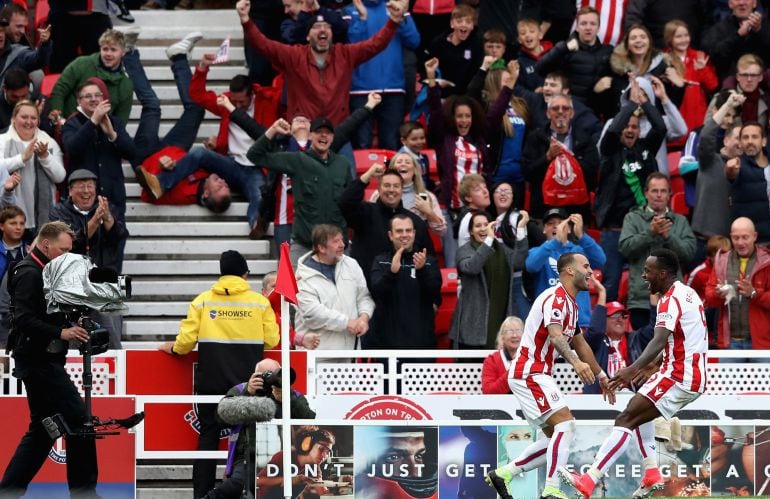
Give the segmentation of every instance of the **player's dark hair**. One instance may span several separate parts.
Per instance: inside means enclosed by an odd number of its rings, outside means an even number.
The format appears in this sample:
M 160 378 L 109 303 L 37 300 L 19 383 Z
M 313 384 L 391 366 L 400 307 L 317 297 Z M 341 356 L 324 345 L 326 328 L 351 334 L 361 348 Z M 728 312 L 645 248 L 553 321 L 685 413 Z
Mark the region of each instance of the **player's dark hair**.
M 557 262 L 557 272 L 560 274 L 565 271 L 568 266 L 574 265 L 574 263 L 576 252 L 569 252 L 562 254 L 559 258 Z
M 664 270 L 669 274 L 675 276 L 678 274 L 680 267 L 678 257 L 672 250 L 664 248 L 657 248 L 652 251 L 650 255 L 656 258 L 658 269 Z

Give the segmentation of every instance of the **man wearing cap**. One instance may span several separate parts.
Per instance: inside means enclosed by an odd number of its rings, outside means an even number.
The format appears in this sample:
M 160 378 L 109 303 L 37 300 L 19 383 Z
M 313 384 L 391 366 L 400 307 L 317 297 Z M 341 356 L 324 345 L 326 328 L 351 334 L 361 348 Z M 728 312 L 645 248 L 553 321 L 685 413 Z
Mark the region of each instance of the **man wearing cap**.
M 309 136 L 311 143 L 309 150 L 298 152 L 272 152 L 275 148 L 275 139 L 278 134 L 289 135 L 291 131 L 291 125 L 281 118 L 273 124 L 248 152 L 248 156 L 254 163 L 259 164 L 270 170 L 286 173 L 292 180 L 292 192 L 294 196 L 294 222 L 292 227 L 291 260 L 294 266 L 301 256 L 312 250 L 311 232 L 316 224 L 334 224 L 345 232 L 347 226 L 341 210 L 337 203 L 346 185 L 353 181 L 347 159 L 331 150 L 334 139 L 334 126 L 327 118 L 316 118 L 311 123 Z
M 548 288 L 555 285 L 559 282 L 559 275 L 557 271 L 557 261 L 562 254 L 570 252 L 578 253 L 587 257 L 592 268 L 601 268 L 606 260 L 604 252 L 600 246 L 584 231 L 584 225 L 582 215 L 576 213 L 569 215 L 560 208 L 552 208 L 546 212 L 543 219 L 546 242 L 539 246 L 530 249 L 526 261 L 526 270 L 535 276 L 535 294 L 538 295 Z M 579 312 L 579 324 L 581 328 L 587 327 L 591 319 L 591 305 L 589 291 L 579 291 L 576 296 Z
M 88 256 L 97 267 L 110 269 L 120 273 L 122 266 L 124 245 L 129 235 L 124 220 L 115 216 L 117 210 L 115 206 L 110 204 L 107 198 L 96 194 L 97 176 L 87 169 L 78 169 L 71 173 L 68 182 L 70 196 L 53 207 L 49 214 L 49 221 L 58 220 L 67 223 L 76 234 L 71 252 Z M 122 316 L 113 314 L 101 316 L 95 319 L 110 331 L 110 349 L 121 349 Z
M 591 348 L 598 364 L 611 379 L 621 369 L 631 365 L 640 355 L 652 338 L 657 311 L 658 295 L 654 293 L 649 294 L 649 322 L 639 329 L 628 331 L 628 324 L 629 312 L 622 303 L 615 301 L 606 303 L 606 289 L 597 279 L 593 279 L 593 283 L 598 295 L 590 325 L 584 329 L 584 338 Z M 596 394 L 602 393 L 598 382 L 591 385 L 584 385 L 583 393 Z
M 279 331 L 273 311 L 268 300 L 257 291 L 252 290 L 246 279 L 249 274 L 247 262 L 238 251 L 229 250 L 222 253 L 220 260 L 220 277 L 211 289 L 200 294 L 190 304 L 186 318 L 181 322 L 179 332 L 174 342 L 163 343 L 158 349 L 172 355 L 187 355 L 198 344 L 199 359 L 195 379 L 195 393 L 199 395 L 223 395 L 233 386 L 249 378 L 256 363 L 262 360 L 264 349 L 271 349 L 279 342 Z M 198 404 L 198 419 L 200 423 L 199 450 L 217 450 L 219 438 L 219 426 L 216 420 L 216 404 Z M 212 460 L 196 460 L 193 469 L 193 479 L 195 498 L 203 497 L 214 486 L 216 462 Z
M 299 114 L 311 117 L 326 116 L 332 124 L 338 124 L 350 113 L 348 98 L 351 86 L 353 70 L 360 64 L 370 59 L 382 51 L 394 37 L 407 9 L 404 0 L 392 0 L 387 6 L 390 18 L 383 28 L 369 40 L 353 44 L 333 44 L 331 25 L 321 16 L 317 16 L 307 35 L 308 45 L 287 45 L 268 39 L 249 18 L 250 0 L 239 0 L 236 7 L 244 32 L 245 43 L 253 47 L 268 59 L 277 70 L 284 73 L 287 96 L 287 115 L 292 116 Z

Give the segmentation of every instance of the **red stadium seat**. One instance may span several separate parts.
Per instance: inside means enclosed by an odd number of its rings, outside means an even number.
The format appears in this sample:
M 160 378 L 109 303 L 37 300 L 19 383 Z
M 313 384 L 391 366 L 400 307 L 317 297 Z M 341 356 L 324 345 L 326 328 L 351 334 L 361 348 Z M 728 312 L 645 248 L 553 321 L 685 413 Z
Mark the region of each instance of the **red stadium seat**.
M 670 178 L 671 190 L 672 195 L 679 193 L 684 194 L 685 186 L 684 179 L 680 176 L 677 175 Z
M 434 246 L 435 253 L 436 259 L 440 268 L 444 268 L 445 264 L 443 256 L 443 250 L 442 239 L 438 236 L 431 230 L 429 230 L 429 234 Z
M 682 192 L 675 192 L 671 198 L 670 204 L 672 211 L 678 214 L 685 216 L 689 215 L 689 208 L 686 203 L 685 194 Z
M 590 236 L 596 243 L 600 243 L 601 239 L 601 230 L 597 229 L 587 228 L 585 230 L 586 234 Z
M 667 157 L 668 161 L 669 177 L 679 176 L 679 164 L 681 157 L 681 151 L 676 151 L 672 152 L 669 152 Z
M 49 0 L 36 0 L 34 8 L 35 12 L 34 25 L 35 29 L 42 28 L 47 24 L 47 19 L 50 11 Z M 18 3 L 28 10 L 27 7 L 26 2 L 14 2 Z
M 442 289 L 441 287 L 442 303 L 436 312 L 435 329 L 437 339 L 449 332 L 452 316 L 457 303 L 457 294 L 458 276 L 456 268 L 441 268 L 442 278 Z
M 385 165 L 396 153 L 393 151 L 385 149 L 361 149 L 359 150 L 354 150 L 354 157 L 356 165 L 356 171 L 359 176 L 366 172 L 373 164 L 378 163 Z
M 629 271 L 625 269 L 622 273 L 619 285 L 618 294 L 618 301 L 622 303 L 626 302 L 628 296 L 629 280 Z
M 41 83 L 41 87 L 40 92 L 42 96 L 49 97 L 51 96 L 53 89 L 60 76 L 60 72 L 55 74 L 51 74 L 45 75 Z

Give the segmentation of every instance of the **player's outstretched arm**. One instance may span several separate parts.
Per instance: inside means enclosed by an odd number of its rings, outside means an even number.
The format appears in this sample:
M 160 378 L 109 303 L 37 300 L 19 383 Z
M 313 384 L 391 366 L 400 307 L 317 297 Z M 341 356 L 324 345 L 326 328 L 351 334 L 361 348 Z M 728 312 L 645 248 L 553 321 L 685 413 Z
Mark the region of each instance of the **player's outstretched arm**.
M 590 346 L 585 339 L 582 334 L 577 334 L 573 337 L 572 344 L 575 352 L 580 360 L 588 364 L 596 378 L 600 381 L 602 392 L 605 397 L 613 406 L 615 402 L 615 395 L 614 390 L 609 389 L 608 382 L 609 380 L 607 375 L 598 363 Z
M 581 360 L 578 356 L 570 347 L 563 333 L 562 325 L 557 324 L 552 324 L 547 326 L 549 337 L 551 343 L 557 351 L 566 361 L 572 365 L 581 381 L 585 384 L 589 385 L 594 383 L 595 378 L 590 366 Z
M 637 378 L 641 370 L 655 360 L 665 347 L 672 332 L 666 328 L 657 327 L 654 331 L 653 337 L 636 361 L 629 366 L 619 371 L 612 379 L 609 384 L 610 388 L 615 389 L 630 385 L 633 380 Z

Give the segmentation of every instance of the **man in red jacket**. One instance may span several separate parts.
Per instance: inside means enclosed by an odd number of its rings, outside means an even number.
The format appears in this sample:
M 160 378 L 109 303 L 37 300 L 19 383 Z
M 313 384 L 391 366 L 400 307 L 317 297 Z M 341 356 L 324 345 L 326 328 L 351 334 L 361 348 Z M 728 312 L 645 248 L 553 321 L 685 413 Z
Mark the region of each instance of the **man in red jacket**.
M 283 73 L 287 95 L 287 116 L 299 115 L 312 117 L 325 116 L 336 126 L 349 115 L 349 94 L 353 70 L 360 64 L 372 58 L 384 49 L 395 35 L 399 24 L 403 21 L 407 6 L 405 0 L 393 0 L 387 5 L 390 19 L 380 31 L 367 41 L 351 44 L 332 44 L 332 33 L 330 24 L 321 16 L 317 16 L 307 35 L 308 45 L 287 45 L 268 39 L 249 18 L 250 0 L 239 0 L 235 6 L 243 27 L 245 42 L 256 49 L 271 62 L 276 69 Z
M 754 224 L 750 218 L 739 217 L 732 224 L 730 233 L 733 249 L 728 251 L 719 251 L 715 258 L 713 271 L 706 288 L 706 306 L 720 308 L 717 343 L 718 348 L 735 350 L 770 349 L 770 251 L 756 244 L 757 234 Z

